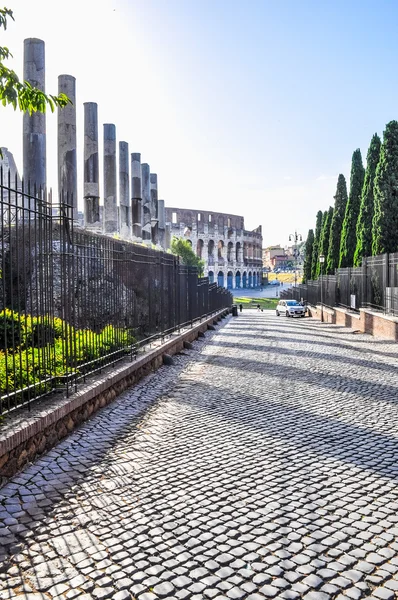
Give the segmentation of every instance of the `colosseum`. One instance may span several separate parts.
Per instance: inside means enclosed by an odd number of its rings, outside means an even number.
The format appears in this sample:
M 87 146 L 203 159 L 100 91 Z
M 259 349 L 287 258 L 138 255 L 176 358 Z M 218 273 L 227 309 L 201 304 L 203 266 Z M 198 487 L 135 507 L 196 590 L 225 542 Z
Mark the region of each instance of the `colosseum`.
M 229 214 L 189 209 L 181 209 L 166 207 L 166 225 L 172 236 L 188 239 L 196 253 L 205 262 L 204 275 L 209 277 L 210 282 L 218 281 L 218 285 L 231 289 L 240 288 L 257 287 L 261 285 L 262 277 L 262 233 L 261 226 L 252 231 L 245 230 L 243 217 Z

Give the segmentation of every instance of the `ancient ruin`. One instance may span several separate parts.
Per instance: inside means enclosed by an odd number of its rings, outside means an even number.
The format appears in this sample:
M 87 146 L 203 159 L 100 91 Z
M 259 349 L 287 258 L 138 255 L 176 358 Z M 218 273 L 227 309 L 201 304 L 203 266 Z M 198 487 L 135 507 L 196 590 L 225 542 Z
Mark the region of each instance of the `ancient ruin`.
M 244 217 L 221 213 L 188 209 L 166 208 L 166 223 L 170 228 L 171 235 L 189 240 L 194 251 L 205 263 L 204 273 L 211 282 L 216 281 L 219 285 L 230 289 L 256 287 L 261 285 L 262 271 L 262 235 L 261 226 L 252 231 L 245 230 L 244 223 Z
M 36 186 L 37 190 L 46 189 L 46 119 L 44 114 L 37 111 L 30 114 L 26 112 L 23 116 L 23 177 L 26 183 L 32 187 Z M 29 38 L 24 40 L 24 81 L 45 92 L 45 45 L 43 41 L 35 38 Z
M 235 288 L 255 287 L 261 284 L 262 263 L 261 256 L 262 236 L 260 227 L 252 231 L 245 230 L 243 217 L 221 213 L 185 209 L 165 208 L 165 201 L 159 198 L 158 174 L 152 172 L 148 162 L 141 163 L 141 153 L 129 153 L 128 141 L 118 141 L 115 124 L 109 123 L 103 124 L 103 156 L 99 152 L 99 132 L 98 105 L 94 102 L 84 102 L 84 149 L 83 182 L 84 218 L 78 216 L 76 111 L 76 80 L 72 75 L 62 74 L 58 80 L 58 91 L 66 94 L 73 103 L 58 111 L 58 187 L 60 198 L 76 226 L 84 226 L 92 231 L 162 249 L 168 249 L 173 235 L 188 239 L 196 252 L 205 262 L 205 275 L 222 287 Z M 24 114 L 23 143 L 23 179 L 33 190 L 46 188 L 46 116 L 40 113 Z M 24 77 L 33 85 L 45 91 L 45 58 L 43 41 L 34 38 L 25 40 Z M 103 181 L 100 187 L 100 160 L 103 164 Z M 16 171 L 15 165 L 9 170 Z
M 66 94 L 70 99 L 72 103 L 67 105 L 64 109 L 58 111 L 58 189 L 62 191 L 64 201 L 71 206 L 73 217 L 76 222 L 77 218 L 77 161 L 76 150 L 77 146 L 76 137 L 76 81 L 74 77 L 70 75 L 60 75 L 58 78 L 58 92 Z

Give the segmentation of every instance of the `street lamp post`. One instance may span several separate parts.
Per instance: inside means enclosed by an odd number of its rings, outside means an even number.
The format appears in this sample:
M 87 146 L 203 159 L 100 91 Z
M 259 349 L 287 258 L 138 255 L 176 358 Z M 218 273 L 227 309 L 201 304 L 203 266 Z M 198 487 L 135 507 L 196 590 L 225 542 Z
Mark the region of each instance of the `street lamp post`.
M 321 322 L 323 322 L 323 265 L 325 261 L 325 256 L 321 254 L 319 257 L 320 266 L 321 272 Z
M 294 250 L 293 250 L 295 262 L 295 283 L 294 281 L 295 289 L 297 286 L 297 262 L 298 254 L 297 243 L 298 241 L 302 242 L 302 237 L 295 229 L 295 233 L 289 235 L 289 241 L 294 241 Z

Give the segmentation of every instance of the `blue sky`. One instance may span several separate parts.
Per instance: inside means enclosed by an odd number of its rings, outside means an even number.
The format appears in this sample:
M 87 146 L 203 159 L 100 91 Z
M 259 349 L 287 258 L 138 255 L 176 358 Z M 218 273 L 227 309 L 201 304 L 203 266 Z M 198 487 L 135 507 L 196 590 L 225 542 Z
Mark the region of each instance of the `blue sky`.
M 14 9 L 16 21 L 1 38 L 16 56 L 12 66 L 22 74 L 22 49 L 24 37 L 40 37 L 46 41 L 47 91 L 56 91 L 58 73 L 69 73 L 77 77 L 77 96 L 80 178 L 82 170 L 83 101 L 98 101 L 100 123 L 116 123 L 118 139 L 130 142 L 130 152 L 142 152 L 142 160 L 158 173 L 160 194 L 169 206 L 188 207 L 243 214 L 248 229 L 263 224 L 264 244 L 287 243 L 289 234 L 296 229 L 305 236 L 315 222 L 316 212 L 331 205 L 339 172 L 349 178 L 352 151 L 360 147 L 364 158 L 373 132 L 381 134 L 387 121 L 398 117 L 397 39 L 398 3 L 394 1 L 289 1 L 249 0 L 245 2 L 218 0 L 109 0 L 60 3 L 43 0 L 36 6 L 26 0 L 7 4 Z M 21 117 L 4 108 L 0 113 L 1 145 L 8 146 L 19 160 L 22 152 Z M 56 188 L 56 117 L 48 115 L 48 181 Z

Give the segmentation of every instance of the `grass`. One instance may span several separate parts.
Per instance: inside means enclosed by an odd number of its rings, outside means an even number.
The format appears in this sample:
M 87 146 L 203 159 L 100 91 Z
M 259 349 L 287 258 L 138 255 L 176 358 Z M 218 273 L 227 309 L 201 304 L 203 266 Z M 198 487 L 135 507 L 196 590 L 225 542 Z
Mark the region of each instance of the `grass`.
M 294 283 L 295 279 L 294 273 L 269 273 L 268 276 L 268 280 L 271 281 L 277 279 L 281 282 L 286 283 Z M 302 277 L 298 272 L 297 277 L 297 283 L 301 282 Z
M 256 308 L 258 303 L 262 309 L 269 310 L 275 310 L 279 300 L 279 298 L 256 298 L 238 297 L 234 297 L 234 303 L 238 305 L 242 303 L 243 309 L 252 308 Z

